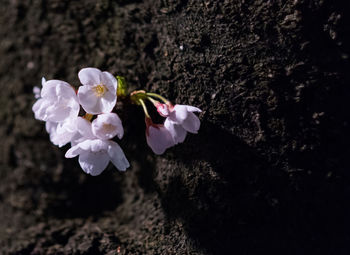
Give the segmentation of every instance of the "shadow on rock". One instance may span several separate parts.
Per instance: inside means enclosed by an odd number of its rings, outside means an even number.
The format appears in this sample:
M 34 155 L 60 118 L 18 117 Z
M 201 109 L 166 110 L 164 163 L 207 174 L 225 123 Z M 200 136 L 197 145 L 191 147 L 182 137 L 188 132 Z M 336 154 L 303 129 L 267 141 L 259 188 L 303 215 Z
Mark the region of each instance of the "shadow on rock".
M 341 185 L 331 182 L 327 179 L 318 179 L 312 180 L 308 173 L 304 172 L 299 174 L 300 180 L 279 168 L 272 166 L 248 146 L 227 132 L 220 130 L 212 124 L 204 124 L 199 135 L 195 137 L 190 137 L 187 142 L 193 146 L 193 154 L 181 153 L 180 149 L 176 148 L 176 157 L 182 160 L 188 169 L 194 170 L 194 174 L 184 173 L 172 177 L 165 192 L 161 192 L 162 204 L 170 222 L 176 219 L 181 219 L 190 237 L 198 242 L 202 249 L 214 254 L 244 254 L 256 254 L 262 251 L 268 251 L 272 253 L 295 254 L 312 253 L 317 251 L 321 254 L 336 249 L 341 252 L 347 243 L 344 226 L 349 224 L 344 222 L 345 215 L 350 212 L 349 207 L 340 203 L 350 196 L 350 192 L 344 193 Z M 203 167 L 202 164 L 209 164 L 213 172 L 208 172 L 208 167 Z
M 45 213 L 51 216 L 59 218 L 67 218 L 95 216 L 107 211 L 115 209 L 123 201 L 120 186 L 119 176 L 115 174 L 116 170 L 112 164 L 109 165 L 104 174 L 97 176 L 90 176 L 81 172 L 82 171 L 76 162 L 71 162 L 65 161 L 66 164 L 69 164 L 64 171 L 59 182 L 48 185 L 44 187 L 47 197 L 46 201 L 47 205 L 44 205 Z

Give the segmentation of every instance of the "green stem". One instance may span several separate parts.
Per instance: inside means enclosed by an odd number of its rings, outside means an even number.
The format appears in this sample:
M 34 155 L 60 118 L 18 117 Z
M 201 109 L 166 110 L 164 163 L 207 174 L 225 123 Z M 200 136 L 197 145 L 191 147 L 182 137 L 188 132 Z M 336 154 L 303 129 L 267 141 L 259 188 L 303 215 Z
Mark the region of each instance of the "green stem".
M 164 102 L 165 103 L 169 102 L 167 99 L 155 93 L 146 93 L 147 96 L 152 96 L 158 98 Z
M 146 106 L 143 100 L 141 99 L 139 99 L 139 101 L 142 106 L 146 117 L 149 118 L 150 118 L 150 114 L 149 116 L 148 111 Z
M 155 107 L 158 102 L 159 104 L 159 101 L 152 99 L 154 98 L 148 97 L 147 98 L 148 100 L 152 102 Z

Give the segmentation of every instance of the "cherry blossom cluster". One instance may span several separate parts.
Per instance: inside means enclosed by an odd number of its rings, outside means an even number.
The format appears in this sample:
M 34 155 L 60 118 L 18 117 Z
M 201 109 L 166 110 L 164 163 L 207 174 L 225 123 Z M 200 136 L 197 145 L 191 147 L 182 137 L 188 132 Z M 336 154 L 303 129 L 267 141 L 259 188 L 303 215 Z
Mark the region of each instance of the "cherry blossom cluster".
M 60 147 L 64 146 L 70 143 L 71 147 L 65 154 L 66 159 L 80 156 L 78 160 L 83 171 L 94 176 L 99 175 L 111 161 L 115 167 L 121 171 L 125 171 L 130 165 L 121 147 L 114 141 L 115 137 L 122 139 L 124 131 L 121 119 L 113 110 L 117 102 L 117 96 L 128 97 L 134 103 L 142 106 L 145 114 L 146 132 L 147 143 L 155 154 L 163 154 L 166 149 L 184 141 L 188 131 L 196 134 L 200 126 L 200 120 L 193 112 L 202 112 L 197 107 L 183 105 L 173 105 L 166 99 L 160 95 L 153 93 L 148 93 L 142 90 L 126 94 L 126 83 L 122 77 L 115 77 L 108 72 L 103 72 L 95 68 L 84 68 L 77 74 L 82 85 L 77 90 L 67 82 L 59 80 L 48 80 L 42 79 L 42 88 L 35 87 L 33 91 L 37 100 L 32 108 L 36 119 L 46 122 L 46 129 L 52 143 Z M 163 124 L 154 124 L 147 110 L 146 99 L 155 106 L 157 111 L 165 120 Z
M 147 143 L 155 154 L 159 155 L 164 153 L 166 149 L 184 141 L 188 132 L 196 134 L 198 132 L 200 125 L 200 120 L 193 112 L 201 112 L 200 109 L 192 106 L 182 105 L 172 105 L 170 101 L 159 95 L 154 93 L 147 93 L 141 90 L 131 93 L 131 98 L 142 105 L 145 113 L 146 133 L 146 137 Z M 163 124 L 154 124 L 149 114 L 143 99 L 149 99 L 156 108 L 159 115 L 166 118 Z M 162 103 L 154 99 L 155 98 L 162 100 Z

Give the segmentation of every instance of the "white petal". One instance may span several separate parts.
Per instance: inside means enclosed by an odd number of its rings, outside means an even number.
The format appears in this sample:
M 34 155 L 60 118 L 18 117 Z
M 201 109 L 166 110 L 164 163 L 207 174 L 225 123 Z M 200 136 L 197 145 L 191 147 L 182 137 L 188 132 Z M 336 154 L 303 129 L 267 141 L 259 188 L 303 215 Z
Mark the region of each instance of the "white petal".
M 51 80 L 49 81 L 44 83 L 42 88 L 41 91 L 41 97 L 48 98 L 57 98 L 56 93 L 56 84 L 57 86 L 56 80 Z
M 58 134 L 57 133 L 57 129 L 58 123 L 47 121 L 45 124 L 46 131 L 49 133 L 50 140 L 54 145 L 59 146 L 60 140 L 60 138 Z
M 197 133 L 200 127 L 200 121 L 199 119 L 194 113 L 190 112 L 185 120 L 183 121 L 182 126 L 183 128 L 189 132 L 193 133 Z
M 92 87 L 88 86 L 80 86 L 78 90 L 78 98 L 81 105 L 86 112 L 92 114 L 98 114 L 102 112 L 100 107 L 98 98 L 95 94 Z
M 40 109 L 42 102 L 43 104 L 44 99 L 38 99 L 34 104 L 32 108 L 32 110 L 34 113 L 38 111 Z
M 81 143 L 87 139 L 85 138 L 78 132 L 72 137 L 71 141 L 71 145 L 72 147 L 80 143 Z
M 96 140 L 92 140 L 91 145 L 91 149 L 89 149 L 93 152 L 106 151 L 108 150 L 108 145 L 109 145 L 107 141 L 102 140 L 98 139 L 94 139 Z
M 42 81 L 42 86 L 45 86 L 43 85 L 47 82 L 46 81 L 45 77 L 42 77 L 41 83 Z
M 94 141 L 95 140 L 93 140 L 89 139 L 85 140 L 82 142 L 76 145 L 79 146 L 82 150 L 86 151 L 90 151 L 91 149 L 92 144 Z
M 37 112 L 37 116 L 42 120 L 46 121 L 49 120 L 49 117 L 51 113 L 50 110 L 53 111 L 54 107 L 50 101 L 43 99 L 42 104 L 40 106 L 39 110 Z
M 72 147 L 65 153 L 65 157 L 67 158 L 71 158 L 75 157 L 80 154 L 84 152 L 84 150 L 83 150 L 78 146 L 80 145 L 76 145 Z
M 77 131 L 77 127 L 78 117 L 74 117 L 76 118 L 70 118 L 63 122 L 58 125 L 58 126 L 63 127 L 61 128 L 65 131 L 63 132 L 71 132 L 69 133 L 75 132 Z M 56 132 L 60 133 L 59 131 Z
M 36 119 L 40 120 L 44 120 L 45 111 L 43 111 L 43 104 L 45 101 L 44 99 L 41 99 L 37 100 L 34 104 L 32 108 L 32 110 L 34 113 Z
M 70 109 L 69 116 L 68 118 L 73 118 L 75 119 L 78 115 L 80 111 L 80 105 L 78 101 L 77 96 L 75 101 L 75 99 L 68 100 L 68 103 L 66 100 L 65 103 Z
M 74 90 L 71 86 L 71 85 L 66 82 L 59 80 L 49 80 L 44 83 L 41 92 L 41 97 L 46 98 L 53 98 L 51 97 L 57 98 L 57 92 L 62 93 L 69 94 L 71 96 L 73 93 L 74 95 Z
M 48 121 L 45 123 L 45 127 L 48 134 L 49 132 L 49 134 L 53 132 L 56 132 L 57 127 L 58 123 Z
M 172 136 L 174 140 L 175 144 L 180 143 L 182 143 L 185 139 L 187 133 L 186 130 L 179 125 L 178 125 L 173 122 L 168 118 L 167 117 L 164 123 L 164 127 L 169 131 Z
M 100 98 L 100 108 L 102 113 L 110 113 L 113 109 L 116 104 L 116 100 L 117 100 L 116 94 L 114 94 L 109 91 L 107 92 L 106 92 L 104 96 Z
M 130 165 L 123 151 L 118 144 L 112 141 L 109 141 L 108 152 L 109 157 L 112 162 L 116 167 L 118 169 L 121 171 L 125 171 Z
M 148 145 L 149 145 L 155 154 L 159 155 L 164 153 L 166 149 L 174 145 L 175 145 L 174 141 L 169 131 L 161 125 L 160 124 L 157 128 L 153 126 L 149 126 L 148 129 L 148 135 L 146 131 L 146 137 Z
M 35 117 L 42 120 L 47 121 L 60 122 L 65 120 L 70 117 L 77 117 L 79 112 L 80 108 L 74 89 L 67 83 L 62 81 L 56 80 L 51 80 L 44 83 L 41 93 L 42 98 L 38 100 L 38 101 L 32 108 L 35 113 Z
M 74 120 L 70 120 L 63 122 L 58 123 L 57 128 L 55 134 L 55 137 L 52 137 L 53 142 L 57 141 L 58 146 L 61 147 L 65 145 L 70 142 L 77 132 L 77 123 L 76 119 Z M 51 134 L 50 132 L 50 138 L 54 133 L 53 131 Z
M 61 82 L 56 85 L 56 93 L 57 97 L 61 97 L 65 99 L 69 99 L 74 98 L 76 102 L 77 100 L 75 91 L 72 86 L 65 82 Z
M 104 71 L 106 72 L 102 72 L 101 77 L 101 83 L 107 87 L 110 92 L 116 95 L 117 89 L 117 80 L 111 73 Z
M 87 139 L 94 139 L 95 137 L 93 133 L 92 132 L 91 122 L 81 117 L 78 117 L 77 124 L 78 131 L 81 135 L 81 136 L 86 138 Z
M 57 146 L 62 147 L 58 145 L 60 145 L 60 141 L 59 138 L 56 133 L 51 133 L 49 137 L 50 137 L 50 141 L 53 142 L 51 143 Z
M 84 85 L 88 85 L 92 86 L 93 85 L 97 85 L 101 83 L 101 72 L 99 69 L 95 68 L 84 68 L 79 71 L 78 75 L 80 82 Z
M 63 105 L 55 104 L 56 105 L 49 106 L 46 111 L 47 116 L 46 120 L 47 119 L 48 121 L 59 122 L 63 121 L 69 117 L 71 110 L 67 105 Z
M 92 176 L 96 176 L 102 173 L 102 172 L 107 166 L 109 162 L 109 157 L 107 153 L 108 152 L 89 152 L 85 153 L 81 153 L 79 157 L 79 163 L 84 172 L 85 172 L 92 175 Z
M 71 140 L 74 135 L 74 133 L 65 133 L 65 134 L 57 136 L 57 139 L 56 137 L 57 144 L 53 143 L 58 146 L 61 147 L 65 145 L 70 142 L 71 142 Z

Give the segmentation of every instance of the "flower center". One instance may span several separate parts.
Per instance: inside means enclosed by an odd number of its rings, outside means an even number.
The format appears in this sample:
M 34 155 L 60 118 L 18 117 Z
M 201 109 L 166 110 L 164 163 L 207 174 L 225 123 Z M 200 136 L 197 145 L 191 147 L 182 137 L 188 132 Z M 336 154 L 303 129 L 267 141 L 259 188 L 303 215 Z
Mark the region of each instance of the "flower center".
M 111 133 L 117 128 L 111 124 L 103 124 L 103 130 L 107 133 Z
M 102 97 L 108 90 L 106 86 L 102 84 L 100 84 L 98 85 L 93 88 L 96 96 L 98 97 Z

